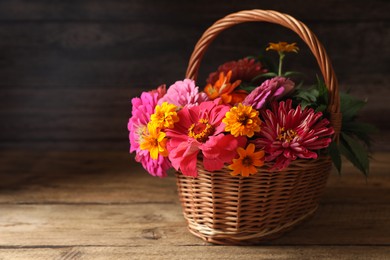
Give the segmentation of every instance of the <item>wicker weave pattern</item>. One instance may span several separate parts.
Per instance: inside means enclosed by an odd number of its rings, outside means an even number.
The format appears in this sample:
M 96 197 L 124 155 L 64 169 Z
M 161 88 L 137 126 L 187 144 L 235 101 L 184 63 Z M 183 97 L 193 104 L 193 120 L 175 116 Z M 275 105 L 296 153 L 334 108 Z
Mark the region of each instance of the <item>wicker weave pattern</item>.
M 298 224 L 313 214 L 318 206 L 318 200 L 325 186 L 331 166 L 331 160 L 326 156 L 322 156 L 315 160 L 297 160 L 290 164 L 287 169 L 280 172 L 274 172 L 263 169 L 255 175 L 249 177 L 231 176 L 228 169 L 224 168 L 220 171 L 210 172 L 204 170 L 202 163 L 198 160 L 198 178 L 193 178 L 177 173 L 177 183 L 180 200 L 182 204 L 183 213 L 188 223 L 189 230 L 195 235 L 209 242 L 221 244 L 254 244 L 277 237 Z M 329 91 L 329 106 L 330 120 L 335 132 L 334 138 L 338 138 L 341 127 L 341 115 L 339 111 L 339 95 L 337 79 L 325 50 L 314 34 L 302 23 L 288 15 L 273 11 L 257 10 L 251 10 L 231 14 L 213 24 L 202 36 L 196 45 L 189 62 L 186 77 L 196 79 L 201 60 L 208 47 L 220 32 L 236 24 L 255 21 L 263 21 L 279 24 L 296 32 L 310 48 L 318 63 Z
M 231 176 L 228 169 L 214 172 L 209 172 L 204 170 L 201 163 L 198 163 L 199 174 L 198 178 L 189 178 L 179 173 L 177 175 L 177 183 L 185 217 L 187 221 L 191 232 L 207 241 L 222 244 L 251 244 L 277 237 L 312 214 L 317 207 L 318 200 L 325 186 L 331 164 L 328 157 L 321 157 L 320 159 L 307 161 L 301 160 L 294 161 L 286 170 L 280 172 L 262 171 L 251 177 Z

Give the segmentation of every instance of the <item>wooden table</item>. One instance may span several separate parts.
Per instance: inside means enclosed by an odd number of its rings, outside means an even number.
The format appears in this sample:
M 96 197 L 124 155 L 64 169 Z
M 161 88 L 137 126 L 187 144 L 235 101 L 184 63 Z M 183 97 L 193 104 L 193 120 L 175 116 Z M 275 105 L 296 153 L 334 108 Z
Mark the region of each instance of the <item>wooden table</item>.
M 189 233 L 182 215 L 176 192 L 175 179 L 171 177 L 160 179 L 148 176 L 139 165 L 134 163 L 126 152 L 9 152 L 0 152 L 0 201 L 1 205 L 0 218 L 0 259 L 265 259 L 390 259 L 390 153 L 376 153 L 372 161 L 371 176 L 367 180 L 347 163 L 341 177 L 336 173 L 332 173 L 319 209 L 314 217 L 281 238 L 260 246 L 217 246 L 206 243 Z

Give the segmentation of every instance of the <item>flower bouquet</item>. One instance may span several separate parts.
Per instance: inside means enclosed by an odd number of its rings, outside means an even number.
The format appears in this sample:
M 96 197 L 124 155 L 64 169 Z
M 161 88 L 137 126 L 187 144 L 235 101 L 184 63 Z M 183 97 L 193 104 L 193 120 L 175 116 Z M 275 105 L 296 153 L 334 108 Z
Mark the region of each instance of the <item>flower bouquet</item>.
M 338 141 L 341 128 L 341 120 L 337 82 L 324 49 L 312 33 L 301 23 L 290 16 L 272 11 L 254 10 L 240 12 L 223 18 L 207 30 L 197 45 L 191 58 L 186 79 L 176 82 L 168 88 L 163 84 L 153 91 L 144 92 L 138 97 L 132 99 L 132 115 L 129 121 L 130 152 L 136 152 L 136 159 L 152 176 L 165 177 L 170 167 L 176 170 L 177 182 L 184 215 L 191 232 L 207 241 L 222 244 L 241 244 L 256 243 L 276 237 L 308 217 L 315 211 L 333 161 L 339 169 L 341 164 Z M 273 71 L 263 60 L 251 57 L 225 63 L 209 75 L 203 88 L 198 87 L 195 80 L 200 60 L 211 41 L 220 31 L 234 24 L 246 21 L 266 21 L 280 24 L 296 31 L 309 46 L 317 59 L 324 76 L 325 83 L 319 80 L 317 84 L 309 88 L 299 85 L 293 81 L 294 72 L 283 72 L 283 61 L 289 53 L 297 53 L 299 49 L 295 43 L 290 44 L 283 42 L 269 44 L 267 51 L 278 53 L 277 71 Z M 365 170 L 369 167 L 354 157 L 348 137 L 341 135 L 342 140 L 348 139 L 343 151 L 349 151 L 351 160 L 361 169 Z

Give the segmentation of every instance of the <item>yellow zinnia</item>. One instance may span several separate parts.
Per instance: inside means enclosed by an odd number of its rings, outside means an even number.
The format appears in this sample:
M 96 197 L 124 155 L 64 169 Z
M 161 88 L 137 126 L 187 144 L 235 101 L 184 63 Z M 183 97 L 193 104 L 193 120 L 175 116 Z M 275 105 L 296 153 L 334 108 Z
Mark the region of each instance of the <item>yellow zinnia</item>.
M 259 112 L 251 106 L 246 106 L 240 103 L 238 105 L 233 107 L 226 113 L 225 117 L 222 121 L 225 125 L 225 131 L 230 131 L 232 135 L 236 137 L 241 136 L 245 136 L 252 137 L 255 132 L 259 132 L 261 123 L 259 116 Z
M 148 131 L 144 133 L 142 137 L 142 141 L 140 144 L 140 149 L 143 150 L 148 150 L 151 158 L 156 160 L 157 159 L 159 154 L 165 157 L 168 156 L 168 152 L 166 148 L 166 143 L 167 141 L 166 134 L 159 129 L 156 125 L 151 122 L 149 122 L 147 126 Z
M 299 49 L 296 45 L 296 43 L 292 43 L 290 44 L 286 42 L 281 42 L 277 43 L 269 43 L 269 47 L 266 48 L 266 51 L 271 50 L 273 50 L 279 52 L 293 52 L 297 53 Z
M 247 146 L 246 150 L 241 147 L 237 148 L 237 151 L 239 155 L 239 159 L 233 159 L 233 163 L 227 167 L 232 170 L 233 170 L 230 174 L 233 176 L 239 175 L 239 174 L 245 177 L 247 177 L 256 173 L 257 173 L 257 171 L 256 167 L 260 167 L 264 165 L 264 152 L 263 150 L 256 152 L 255 151 L 255 145 L 251 143 Z
M 162 128 L 173 128 L 175 123 L 179 121 L 179 117 L 177 115 L 177 107 L 174 105 L 167 102 L 163 102 L 161 105 L 157 105 L 155 108 L 155 113 L 151 115 L 151 122 L 157 126 L 155 127 Z

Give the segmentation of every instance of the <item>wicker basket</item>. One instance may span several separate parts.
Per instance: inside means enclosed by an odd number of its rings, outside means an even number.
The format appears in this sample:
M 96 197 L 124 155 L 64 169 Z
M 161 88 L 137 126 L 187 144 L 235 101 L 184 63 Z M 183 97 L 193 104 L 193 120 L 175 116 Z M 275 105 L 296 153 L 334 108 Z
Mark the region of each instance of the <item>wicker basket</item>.
M 186 177 L 180 173 L 176 174 L 179 197 L 181 202 L 184 216 L 188 223 L 189 230 L 195 235 L 209 242 L 220 244 L 255 244 L 275 238 L 279 236 L 312 215 L 318 207 L 318 201 L 325 187 L 331 167 L 331 161 L 328 156 L 321 156 L 315 160 L 297 160 L 290 164 L 287 169 L 279 172 L 264 170 L 255 175 L 249 177 L 231 176 L 226 168 L 215 172 L 204 171 L 202 163 L 198 163 L 198 178 Z M 236 24 L 246 22 L 261 21 L 273 23 L 286 27 L 297 33 L 308 46 L 317 60 L 330 94 L 328 110 L 330 114 L 330 120 L 335 132 L 334 138 L 338 138 L 341 125 L 341 116 L 339 112 L 339 97 L 337 80 L 330 62 L 325 50 L 314 34 L 301 22 L 288 15 L 274 11 L 264 10 L 250 10 L 231 14 L 214 23 L 203 35 L 196 45 L 189 62 L 186 77 L 196 79 L 201 59 L 210 44 L 220 32 Z

